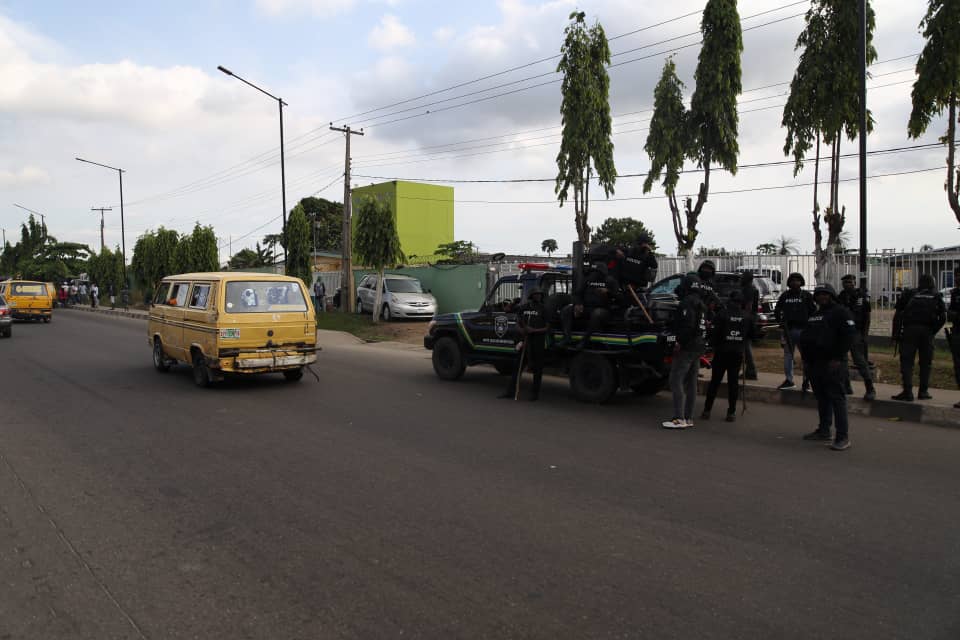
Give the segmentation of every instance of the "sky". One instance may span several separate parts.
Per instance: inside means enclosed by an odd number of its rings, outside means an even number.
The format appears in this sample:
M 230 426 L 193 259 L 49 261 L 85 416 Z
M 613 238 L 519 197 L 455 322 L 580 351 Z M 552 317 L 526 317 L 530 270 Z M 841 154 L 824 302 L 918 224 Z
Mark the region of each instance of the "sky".
M 124 213 L 128 258 L 138 234 L 162 226 L 187 232 L 197 223 L 213 226 L 222 246 L 222 259 L 280 229 L 279 119 L 276 101 L 217 71 L 220 64 L 284 100 L 285 154 L 288 209 L 308 194 L 343 201 L 344 136 L 329 130 L 329 123 L 365 130 L 351 141 L 354 186 L 392 179 L 438 180 L 455 187 L 455 235 L 491 252 L 532 253 L 549 237 L 566 248 L 575 238 L 572 204 L 557 207 L 553 182 L 560 137 L 560 83 L 555 67 L 569 13 L 577 8 L 605 27 L 613 55 L 610 73 L 617 184 L 610 199 L 592 189 L 589 222 L 596 227 L 607 217 L 636 217 L 653 231 L 663 251 L 676 246 L 667 202 L 658 186 L 644 196 L 642 174 L 650 164 L 644 149 L 655 87 L 665 58 L 672 52 L 689 101 L 699 49 L 699 15 L 705 0 L 483 1 L 460 3 L 423 0 L 205 0 L 118 3 L 105 0 L 0 0 L 0 226 L 15 239 L 27 214 L 14 203 L 43 213 L 52 236 L 100 248 L 99 215 L 90 208 L 106 206 L 106 243 L 120 246 L 119 186 L 116 172 L 75 161 L 77 156 L 123 169 Z M 812 163 L 795 178 L 791 166 L 747 167 L 783 160 L 782 104 L 796 61 L 795 43 L 808 3 L 789 0 L 740 0 L 744 37 L 739 173 L 713 172 L 697 245 L 747 250 L 786 235 L 804 251 L 812 250 Z M 872 250 L 960 244 L 960 234 L 944 193 L 946 150 L 938 147 L 870 156 L 868 247 Z M 927 5 L 921 0 L 875 0 L 877 59 L 867 101 L 877 122 L 868 148 L 882 150 L 936 142 L 946 129 L 946 118 L 937 119 L 919 141 L 906 137 L 913 69 L 923 42 L 917 28 Z M 839 187 L 854 245 L 859 242 L 858 185 L 852 180 Z M 677 192 L 695 193 L 701 176 L 694 172 L 682 176 Z M 857 159 L 842 160 L 841 179 L 857 178 Z M 542 178 L 538 183 L 454 182 Z M 843 152 L 855 152 L 857 143 L 844 141 Z

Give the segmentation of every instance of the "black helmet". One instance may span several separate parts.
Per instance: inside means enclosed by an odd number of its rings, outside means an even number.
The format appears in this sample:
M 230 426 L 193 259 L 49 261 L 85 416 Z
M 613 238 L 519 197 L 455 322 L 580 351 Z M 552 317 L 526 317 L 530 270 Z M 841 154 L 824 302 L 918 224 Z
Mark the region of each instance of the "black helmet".
M 828 283 L 823 283 L 816 285 L 814 291 L 814 296 L 823 293 L 827 293 L 831 298 L 835 300 L 837 299 L 837 295 L 836 291 L 832 285 Z
M 795 273 L 790 273 L 787 279 L 787 285 L 789 288 L 791 280 L 799 280 L 799 286 L 801 287 L 805 286 L 805 280 L 802 274 L 797 272 L 793 272 Z
M 635 238 L 635 244 L 638 246 L 646 244 L 650 244 L 651 240 L 650 236 L 646 232 L 642 232 Z
M 929 274 L 922 274 L 918 281 L 918 287 L 921 289 L 934 289 L 936 285 L 933 276 Z
M 856 281 L 856 277 L 854 274 L 850 274 L 848 273 L 841 278 L 841 281 Z
M 711 278 L 716 272 L 716 267 L 715 263 L 711 260 L 704 260 L 699 266 L 697 270 L 697 274 L 700 278 L 704 278 L 704 273 L 708 271 L 711 273 Z

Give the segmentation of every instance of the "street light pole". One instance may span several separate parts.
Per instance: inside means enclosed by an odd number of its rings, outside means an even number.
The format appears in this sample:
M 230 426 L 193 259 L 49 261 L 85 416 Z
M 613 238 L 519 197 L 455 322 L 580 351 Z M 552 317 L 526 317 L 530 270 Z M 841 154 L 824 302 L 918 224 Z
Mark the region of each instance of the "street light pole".
M 101 242 L 101 254 L 105 248 L 104 233 L 104 211 L 112 211 L 112 208 L 104 207 L 98 208 L 91 208 L 91 211 L 99 211 L 101 216 L 100 228 Z
M 860 221 L 859 276 L 860 290 L 866 295 L 868 291 L 867 274 L 867 158 L 867 90 L 866 85 L 867 63 L 867 17 L 866 0 L 859 0 L 859 11 L 860 33 L 858 54 L 860 63 L 859 76 L 859 91 L 860 95 L 859 114 L 859 189 Z
M 45 222 L 45 215 L 39 212 L 15 203 L 13 203 L 13 207 L 14 206 L 29 212 L 29 213 L 40 216 L 41 220 L 41 228 L 44 240 L 46 240 L 47 234 Z
M 287 242 L 286 235 L 287 213 L 285 182 L 285 164 L 284 139 L 283 108 L 288 105 L 284 100 L 279 97 L 275 96 L 256 85 L 248 81 L 221 65 L 216 68 L 223 73 L 236 79 L 253 88 L 272 99 L 277 100 L 279 111 L 280 140 L 281 187 L 282 191 L 282 237 L 285 245 Z
M 127 289 L 129 285 L 127 279 L 126 261 L 125 240 L 125 227 L 122 176 L 125 170 L 115 167 L 91 161 L 76 156 L 75 160 L 113 170 L 118 172 L 120 189 L 121 236 L 121 241 L 123 264 L 123 289 Z

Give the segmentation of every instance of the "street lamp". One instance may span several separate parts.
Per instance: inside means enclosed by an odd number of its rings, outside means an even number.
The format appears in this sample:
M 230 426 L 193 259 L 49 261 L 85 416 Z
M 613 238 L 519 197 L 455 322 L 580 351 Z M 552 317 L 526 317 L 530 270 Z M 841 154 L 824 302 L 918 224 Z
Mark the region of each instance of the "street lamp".
M 75 159 L 78 161 L 117 171 L 119 176 L 120 198 L 121 228 L 121 235 L 123 271 L 123 287 L 125 290 L 128 286 L 126 267 L 125 236 L 125 227 L 123 201 L 123 192 L 122 175 L 125 171 L 122 169 L 76 157 Z
M 41 217 L 41 226 L 43 234 L 43 238 L 46 239 L 47 234 L 46 230 L 45 219 L 45 215 L 41 213 L 15 203 L 13 203 L 13 207 L 14 206 L 29 212 L 30 213 Z
M 283 107 L 288 105 L 280 98 L 275 96 L 254 84 L 237 75 L 221 65 L 218 65 L 217 69 L 227 75 L 233 77 L 271 98 L 277 101 L 279 109 L 280 141 L 281 186 L 282 192 L 282 228 L 284 243 L 286 243 L 286 229 L 287 215 L 285 185 L 285 167 L 284 144 L 283 117 Z

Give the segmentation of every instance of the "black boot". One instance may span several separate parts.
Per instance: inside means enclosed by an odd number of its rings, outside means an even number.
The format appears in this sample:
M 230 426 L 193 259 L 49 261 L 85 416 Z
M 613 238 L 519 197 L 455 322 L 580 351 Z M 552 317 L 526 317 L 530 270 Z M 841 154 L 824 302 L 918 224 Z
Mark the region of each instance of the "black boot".
M 912 392 L 912 388 L 905 388 L 900 394 L 892 396 L 893 401 L 894 400 L 910 402 L 914 401 L 914 397 Z
M 873 383 L 867 380 L 866 385 L 866 392 L 864 398 L 865 401 L 871 401 L 875 400 L 876 396 L 876 391 Z
M 933 398 L 929 393 L 927 389 L 920 389 L 917 395 L 917 400 L 929 400 Z

